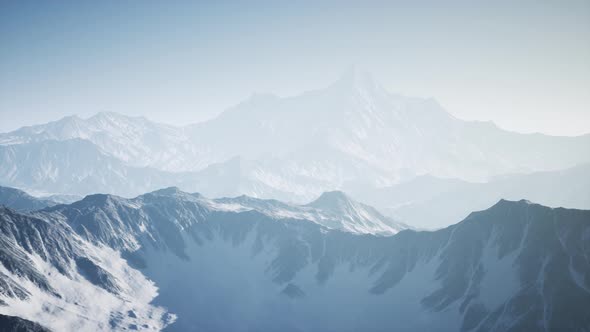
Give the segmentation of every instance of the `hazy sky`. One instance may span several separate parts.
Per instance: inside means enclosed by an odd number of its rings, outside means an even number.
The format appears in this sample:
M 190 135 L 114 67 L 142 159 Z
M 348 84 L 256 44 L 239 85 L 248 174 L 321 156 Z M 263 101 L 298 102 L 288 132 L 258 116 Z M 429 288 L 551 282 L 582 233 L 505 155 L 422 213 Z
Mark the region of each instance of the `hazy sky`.
M 24 125 L 49 121 L 67 115 L 88 116 L 99 111 L 112 111 L 134 115 L 144 115 L 156 121 L 180 124 L 194 122 L 211 117 L 255 92 L 270 92 L 280 95 L 291 95 L 328 85 L 353 63 L 368 70 L 390 91 L 415 96 L 434 97 L 455 116 L 466 119 L 492 120 L 502 127 L 516 131 L 571 135 L 590 132 L 590 1 L 409 1 L 405 2 L 285 1 L 252 2 L 144 1 L 5 1 L 0 1 L 0 132 Z

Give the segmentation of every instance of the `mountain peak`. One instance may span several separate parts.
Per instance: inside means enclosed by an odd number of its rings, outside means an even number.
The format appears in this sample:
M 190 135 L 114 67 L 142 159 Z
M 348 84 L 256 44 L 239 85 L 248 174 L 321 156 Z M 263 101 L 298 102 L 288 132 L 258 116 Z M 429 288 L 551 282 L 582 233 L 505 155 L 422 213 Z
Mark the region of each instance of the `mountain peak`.
M 359 233 L 388 234 L 394 234 L 409 227 L 406 225 L 395 221 L 384 216 L 373 207 L 357 202 L 341 191 L 325 192 L 318 198 L 306 206 L 323 211 L 328 216 L 336 217 L 342 224 L 337 228 Z
M 491 216 L 497 219 L 498 215 L 503 215 L 503 216 L 512 214 L 517 215 L 524 216 L 528 215 L 532 211 L 550 211 L 556 209 L 538 204 L 525 199 L 515 200 L 508 200 L 502 198 L 496 203 L 492 206 L 486 209 L 478 211 L 471 212 L 464 221 L 467 220 L 473 219 L 479 216 L 484 215 Z M 528 220 L 528 217 L 522 219 L 522 221 Z
M 160 196 L 185 199 L 189 200 L 193 200 L 197 198 L 202 198 L 202 195 L 198 193 L 188 193 L 183 191 L 174 185 L 170 187 L 164 188 L 157 190 L 151 192 L 140 196 L 140 197 L 151 196 Z
M 536 204 L 530 201 L 525 199 L 515 200 L 500 199 L 492 208 L 497 207 L 519 207 L 532 205 L 536 205 Z
M 96 194 L 91 194 L 84 197 L 83 200 L 94 200 L 103 201 L 120 200 L 125 198 L 113 194 L 103 193 L 98 193 Z
M 81 200 L 73 203 L 72 205 L 79 206 L 100 206 L 104 205 L 115 204 L 120 201 L 125 200 L 123 198 L 115 195 L 109 194 L 92 194 L 86 196 Z
M 340 191 L 328 191 L 330 192 L 325 192 L 320 195 L 317 199 L 307 205 L 314 207 L 326 209 L 333 209 L 343 205 L 347 203 L 351 202 L 351 200 L 344 192 Z
M 175 186 L 171 186 L 171 187 L 164 188 L 150 192 L 149 194 L 167 196 L 176 196 L 174 195 L 185 194 L 179 188 Z

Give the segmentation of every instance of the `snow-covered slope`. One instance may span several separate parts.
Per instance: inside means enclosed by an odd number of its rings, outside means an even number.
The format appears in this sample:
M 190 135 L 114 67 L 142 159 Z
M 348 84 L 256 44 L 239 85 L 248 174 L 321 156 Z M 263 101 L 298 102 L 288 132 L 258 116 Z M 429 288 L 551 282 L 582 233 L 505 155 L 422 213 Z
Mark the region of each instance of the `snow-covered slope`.
M 246 211 L 253 210 L 274 218 L 282 219 L 287 218 L 309 220 L 328 228 L 359 234 L 367 234 L 388 235 L 395 234 L 402 230 L 411 228 L 408 225 L 398 222 L 391 218 L 384 216 L 375 209 L 371 207 L 355 201 L 342 192 L 325 192 L 317 200 L 305 205 L 297 205 L 284 203 L 274 200 L 258 199 L 242 195 L 234 198 L 225 198 L 215 199 L 208 203 L 212 207 L 220 209 L 228 209 L 236 211 Z
M 60 141 L 50 140 L 35 143 L 0 146 L 0 185 L 14 187 L 34 192 L 49 194 L 66 194 L 85 195 L 94 192 L 118 193 L 128 196 L 134 196 L 140 193 L 175 184 L 182 180 L 190 184 L 191 176 L 183 173 L 171 173 L 149 168 L 131 167 L 120 160 L 101 153 L 95 145 L 87 140 L 77 139 Z
M 0 146 L 9 153 L 17 149 L 30 150 L 33 155 L 38 145 L 43 144 L 49 156 L 70 148 L 73 140 L 83 140 L 113 166 L 111 171 L 102 169 L 104 163 L 94 163 L 95 158 L 82 153 L 80 159 L 88 157 L 97 169 L 89 168 L 76 177 L 101 185 L 92 191 L 90 187 L 83 194 L 105 190 L 110 193 L 122 195 L 136 195 L 156 188 L 143 185 L 140 180 L 128 180 L 125 186 L 116 186 L 126 172 L 122 167 L 158 170 L 166 175 L 158 187 L 175 185 L 185 190 L 202 192 L 210 196 L 247 194 L 256 197 L 305 202 L 327 191 L 366 186 L 375 187 L 389 186 L 418 175 L 481 181 L 505 173 L 557 170 L 590 162 L 590 135 L 575 137 L 555 137 L 538 134 L 523 135 L 502 130 L 490 123 L 462 121 L 451 116 L 433 99 L 404 97 L 387 91 L 367 75 L 353 70 L 328 87 L 285 98 L 268 95 L 256 95 L 204 123 L 182 127 L 175 127 L 153 123 L 143 118 L 128 117 L 112 113 L 100 113 L 88 119 L 71 117 L 47 124 L 23 128 L 0 136 Z M 46 179 L 53 174 L 29 168 L 22 160 L 3 157 L 3 170 L 20 170 L 30 187 L 52 193 L 63 193 L 64 187 Z M 4 185 L 22 187 L 18 179 L 3 175 Z M 179 178 L 166 172 L 186 172 Z M 135 188 L 124 192 L 121 187 Z
M 130 199 L 109 195 L 92 195 L 68 206 L 59 206 L 47 211 L 70 211 L 70 207 L 74 207 L 76 214 L 74 219 L 68 214 L 68 220 L 80 220 L 85 213 L 91 212 L 94 216 L 99 208 L 102 215 L 107 217 L 108 225 L 103 225 L 106 229 L 98 231 L 94 228 L 100 226 L 92 223 L 88 225 L 83 223 L 75 227 L 92 227 L 92 229 L 83 231 L 91 236 L 99 235 L 112 236 L 107 230 L 116 230 L 126 235 L 116 240 L 128 239 L 121 243 L 111 244 L 122 248 L 133 249 L 137 246 L 132 238 L 145 231 L 150 232 L 150 229 L 142 229 L 139 225 L 152 225 L 155 212 L 158 218 L 172 219 L 181 224 L 187 226 L 205 219 L 213 213 L 257 213 L 276 220 L 289 219 L 310 221 L 325 228 L 359 234 L 392 235 L 410 227 L 382 215 L 372 207 L 354 201 L 341 192 L 325 193 L 317 200 L 307 205 L 296 205 L 273 200 L 266 200 L 243 196 L 228 198 L 209 199 L 199 194 L 190 194 L 173 187 L 169 187 Z M 101 242 L 110 242 L 102 237 Z M 151 233 L 149 237 L 157 236 Z
M 188 142 L 183 128 L 154 123 L 142 117 L 130 117 L 110 112 L 101 112 L 87 119 L 71 116 L 50 123 L 22 128 L 12 132 L 0 135 L 0 145 L 9 145 L 49 141 L 65 141 L 75 139 L 82 139 L 92 142 L 102 153 L 120 160 L 129 166 L 138 167 L 152 167 L 167 170 L 181 171 L 186 169 L 204 167 L 198 163 L 204 158 L 193 149 L 193 145 Z
M 174 316 L 166 315 L 164 310 L 149 303 L 157 294 L 157 288 L 139 272 L 129 267 L 128 263 L 120 257 L 119 253 L 105 246 L 95 246 L 82 239 L 62 220 L 43 215 L 37 218 L 19 214 L 9 209 L 0 207 L 0 314 L 20 317 L 43 325 L 55 331 L 117 331 L 140 327 L 144 330 L 159 330 L 174 320 Z
M 323 193 L 319 198 L 307 205 L 307 206 L 319 209 L 324 213 L 322 217 L 326 220 L 338 220 L 340 224 L 337 228 L 351 232 L 373 234 L 386 233 L 390 233 L 394 234 L 401 230 L 409 228 L 408 226 L 400 222 L 396 222 L 389 218 L 384 216 L 373 207 L 354 201 L 342 192 L 337 191 Z
M 487 210 L 473 213 L 459 224 L 434 232 L 403 231 L 389 237 L 332 230 L 313 220 L 276 213 L 296 209 L 292 205 L 243 197 L 213 200 L 169 188 L 130 199 L 107 195 L 93 195 L 73 204 L 57 206 L 25 217 L 7 209 L 1 210 L 0 257 L 2 261 L 2 287 L 0 314 L 15 315 L 60 330 L 65 329 L 58 324 L 74 322 L 98 329 L 144 328 L 143 323 L 155 328 L 171 323 L 169 331 L 271 331 L 414 331 L 418 330 L 465 331 L 581 330 L 590 323 L 586 308 L 590 305 L 590 251 L 590 211 L 548 208 L 525 201 L 501 201 Z M 344 219 L 353 214 L 339 193 L 328 193 L 306 208 L 329 210 Z M 43 303 L 52 310 L 37 311 L 37 303 Z
M 590 135 L 574 138 L 516 134 L 501 130 L 490 123 L 468 122 L 454 118 L 432 99 L 411 98 L 389 93 L 367 75 L 353 70 L 329 87 L 286 98 L 263 95 L 257 95 L 229 110 L 212 120 L 187 129 L 195 140 L 208 146 L 226 159 L 236 155 L 255 160 L 266 159 L 269 154 L 296 164 L 298 168 L 291 168 L 287 162 L 278 168 L 283 172 L 291 171 L 291 177 L 310 174 L 317 178 L 331 178 L 331 182 L 337 185 L 356 180 L 355 175 L 362 175 L 360 181 L 364 183 L 381 183 L 394 182 L 406 175 L 426 174 L 467 179 L 484 179 L 492 175 L 509 172 L 557 169 L 574 165 L 590 159 L 585 152 L 590 146 Z M 266 173 L 277 173 L 275 169 L 267 169 Z

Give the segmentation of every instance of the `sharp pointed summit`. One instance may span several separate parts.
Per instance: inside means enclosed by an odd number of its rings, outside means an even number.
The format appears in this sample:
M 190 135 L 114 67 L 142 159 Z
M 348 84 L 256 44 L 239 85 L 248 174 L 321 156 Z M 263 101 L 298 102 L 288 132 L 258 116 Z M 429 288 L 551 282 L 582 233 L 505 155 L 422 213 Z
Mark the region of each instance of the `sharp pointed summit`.
M 331 208 L 336 208 L 343 205 L 348 204 L 352 201 L 344 192 L 340 191 L 332 191 L 328 192 L 323 192 L 317 199 L 312 202 L 308 204 L 309 206 L 320 207 L 325 209 L 328 208 L 333 209 Z
M 387 234 L 394 234 L 409 227 L 407 225 L 395 221 L 390 218 L 386 217 L 372 207 L 358 202 L 350 198 L 343 191 L 332 191 L 321 194 L 316 200 L 306 205 L 322 211 L 333 218 L 337 216 L 342 225 L 339 228 L 350 231 L 362 233 Z

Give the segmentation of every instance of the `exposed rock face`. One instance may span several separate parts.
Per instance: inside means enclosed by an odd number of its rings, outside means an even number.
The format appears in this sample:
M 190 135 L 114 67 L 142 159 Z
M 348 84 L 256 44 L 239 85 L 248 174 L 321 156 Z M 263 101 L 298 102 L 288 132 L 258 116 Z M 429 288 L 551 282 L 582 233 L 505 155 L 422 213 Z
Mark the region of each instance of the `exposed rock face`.
M 53 206 L 58 204 L 48 199 L 39 199 L 32 196 L 23 191 L 17 189 L 6 187 L 0 187 L 0 204 L 11 208 L 20 212 L 24 212 L 38 210 L 47 207 Z
M 170 331 L 238 331 L 261 330 L 313 331 L 461 330 L 466 331 L 581 330 L 590 323 L 586 308 L 590 307 L 590 211 L 549 208 L 523 201 L 501 201 L 489 209 L 474 213 L 458 224 L 433 232 L 402 231 L 392 236 L 353 233 L 330 228 L 318 222 L 321 213 L 301 213 L 288 204 L 245 197 L 215 200 L 169 188 L 131 199 L 96 194 L 74 204 L 58 206 L 27 216 L 5 209 L 1 210 L 0 256 L 2 261 L 0 313 L 18 315 L 57 330 L 56 320 L 91 326 L 99 330 L 130 328 L 157 330 L 167 325 Z M 335 207 L 341 212 L 341 194 L 333 193 L 311 204 Z M 43 314 L 25 312 L 25 308 L 54 308 Z M 82 295 L 76 297 L 66 289 L 73 288 Z
M 0 313 L 0 331 L 5 332 L 50 332 L 50 330 L 34 322 L 23 319 L 18 317 L 2 315 Z
M 0 208 L 0 293 L 1 299 L 0 313 L 19 317 L 37 322 L 55 331 L 79 329 L 88 330 L 119 330 L 129 325 L 140 323 L 147 326 L 146 330 L 159 330 L 173 320 L 173 316 L 168 316 L 164 310 L 149 304 L 156 295 L 156 287 L 139 272 L 133 269 L 121 258 L 119 253 L 107 247 L 93 245 L 76 234 L 68 224 L 61 219 L 39 212 L 34 216 L 21 214 L 6 208 Z M 135 318 L 128 317 L 126 313 L 131 309 L 136 313 Z

